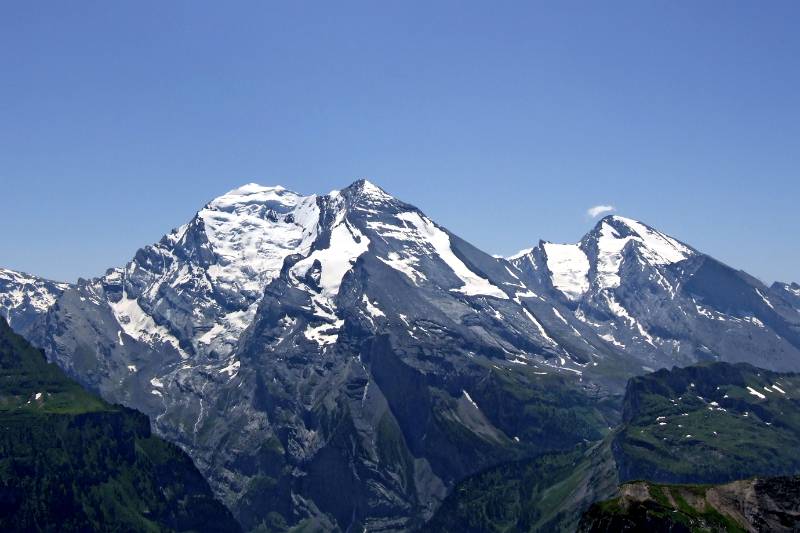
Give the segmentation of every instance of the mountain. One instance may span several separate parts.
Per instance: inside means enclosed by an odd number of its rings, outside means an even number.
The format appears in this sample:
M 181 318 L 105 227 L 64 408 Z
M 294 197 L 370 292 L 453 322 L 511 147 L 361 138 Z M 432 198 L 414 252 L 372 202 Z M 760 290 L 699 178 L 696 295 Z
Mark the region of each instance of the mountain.
M 602 440 L 619 420 L 627 378 L 658 368 L 714 360 L 747 361 L 775 370 L 800 370 L 800 311 L 776 291 L 643 224 L 619 217 L 605 217 L 578 245 L 541 244 L 509 260 L 489 256 L 435 223 L 418 209 L 363 179 L 340 191 L 306 197 L 281 188 L 247 184 L 207 203 L 189 222 L 136 253 L 127 265 L 65 287 L 17 328 L 70 375 L 105 398 L 148 414 L 157 433 L 185 449 L 245 529 L 299 526 L 333 529 L 403 530 L 423 524 L 458 480 L 502 463 L 571 450 L 581 442 Z M 2 297 L 29 290 L 19 283 L 3 289 Z
M 238 531 L 238 526 L 229 512 L 214 498 L 208 485 L 186 455 L 176 447 L 150 434 L 149 422 L 145 416 L 126 408 L 109 404 L 84 390 L 10 329 L 4 319 L 0 318 L 0 433 L 0 527 L 5 531 L 77 531 L 96 530 L 135 531 Z
M 599 351 L 603 343 L 624 353 L 627 361 L 624 377 L 675 365 L 684 366 L 703 361 L 747 362 L 760 367 L 783 371 L 800 370 L 800 305 L 793 305 L 788 295 L 794 295 L 790 285 L 768 287 L 743 271 L 737 271 L 681 242 L 637 221 L 615 215 L 603 218 L 579 243 L 566 245 L 542 242 L 536 247 L 511 257 L 510 261 L 522 272 L 521 279 L 559 312 L 557 320 L 546 321 L 552 314 L 542 313 L 545 328 L 555 328 L 560 321 L 562 328 L 576 328 L 585 340 Z
M 623 486 L 619 497 L 593 505 L 583 516 L 578 527 L 578 532 L 635 531 L 645 530 L 659 532 L 726 532 L 739 531 L 755 533 L 759 531 L 788 532 L 797 531 L 800 524 L 800 477 L 760 478 L 738 481 L 722 485 L 662 485 L 644 482 L 629 483 Z
M 45 314 L 65 290 L 69 288 L 69 284 L 51 281 L 24 273 L 6 269 L 0 267 L 0 315 L 19 333 L 23 335 L 30 335 L 30 329 L 37 318 Z
M 68 288 L 41 319 L 31 337 L 49 356 L 84 384 L 111 399 L 149 414 L 156 432 L 185 448 L 247 530 L 265 524 L 274 510 L 288 524 L 344 529 L 360 526 L 374 530 L 407 528 L 428 518 L 455 480 L 497 462 L 601 438 L 616 413 L 602 399 L 609 396 L 581 378 L 581 367 L 550 337 L 523 301 L 529 292 L 506 262 L 487 255 L 440 227 L 414 207 L 397 200 L 369 182 L 359 181 L 344 190 L 305 198 L 281 189 L 247 185 L 210 202 L 187 224 L 140 251 L 126 266 Z

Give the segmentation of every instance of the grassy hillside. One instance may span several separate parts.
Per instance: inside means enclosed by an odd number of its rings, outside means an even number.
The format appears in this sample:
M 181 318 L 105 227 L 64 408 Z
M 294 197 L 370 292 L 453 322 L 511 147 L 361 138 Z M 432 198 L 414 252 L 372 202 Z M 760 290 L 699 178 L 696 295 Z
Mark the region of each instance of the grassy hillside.
M 507 463 L 471 477 L 458 484 L 431 520 L 420 530 L 427 533 L 455 531 L 504 533 L 536 531 L 574 531 L 581 512 L 593 502 L 615 494 L 617 481 L 608 439 L 592 445 L 581 446 L 569 452 L 548 454 L 530 460 Z
M 796 452 L 800 444 L 800 375 L 775 373 L 742 364 L 717 363 L 680 369 L 664 370 L 632 379 L 628 384 L 623 416 L 624 424 L 613 445 L 621 480 L 640 479 L 670 483 L 719 483 L 758 475 L 769 476 L 800 473 L 800 456 Z

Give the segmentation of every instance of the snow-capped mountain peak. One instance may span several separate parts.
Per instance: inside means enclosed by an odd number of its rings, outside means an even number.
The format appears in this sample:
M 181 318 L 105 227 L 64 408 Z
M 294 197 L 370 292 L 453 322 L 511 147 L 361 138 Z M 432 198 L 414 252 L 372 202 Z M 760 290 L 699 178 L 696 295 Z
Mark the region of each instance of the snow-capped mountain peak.
M 103 277 L 67 286 L 52 284 L 37 292 L 41 279 L 0 270 L 0 313 L 11 311 L 15 330 L 27 331 L 19 310 L 30 309 L 27 330 L 50 358 L 114 401 L 138 408 L 151 417 L 155 430 L 186 448 L 222 497 L 256 525 L 264 518 L 257 509 L 272 490 L 252 481 L 274 476 L 296 499 L 287 507 L 295 517 L 311 516 L 324 529 L 405 530 L 446 494 L 446 484 L 468 472 L 453 470 L 447 450 L 494 449 L 463 462 L 478 470 L 538 438 L 548 450 L 560 425 L 543 425 L 538 408 L 529 419 L 527 406 L 543 401 L 548 412 L 555 401 L 591 396 L 590 404 L 621 390 L 627 377 L 659 368 L 720 359 L 788 370 L 800 369 L 800 285 L 765 285 L 634 219 L 606 216 L 577 244 L 543 242 L 506 260 L 489 256 L 366 179 L 329 194 L 303 196 L 279 186 L 243 185 L 210 201 L 187 223 L 141 251 L 124 267 L 109 270 Z M 328 482 L 324 495 L 346 487 L 348 496 L 331 515 L 317 487 Z M 583 433 L 564 443 L 572 447 L 586 437 Z M 385 444 L 399 447 L 384 461 Z M 351 501 L 375 502 L 355 509 Z M 343 465 L 331 479 L 331 464 Z
M 505 257 L 506 260 L 513 261 L 528 256 L 534 249 L 534 247 L 529 247 L 520 250 L 512 255 Z M 499 258 L 503 256 L 501 256 L 495 256 Z
M 633 240 L 638 242 L 645 251 L 645 257 L 653 264 L 668 264 L 682 261 L 694 254 L 693 250 L 679 241 L 636 220 L 612 214 L 601 222 L 601 228 L 602 237 L 606 239 L 605 243 L 601 244 L 599 248 L 604 249 L 606 244 L 611 250 L 618 248 L 619 244 L 611 244 L 609 240 Z
M 69 287 L 69 284 L 51 281 L 24 273 L 8 269 L 0 268 L 0 316 L 4 317 L 10 325 L 18 331 L 24 331 L 36 317 L 45 312 L 53 305 L 60 294 Z
M 211 282 L 221 284 L 227 289 L 261 292 L 266 283 L 278 275 L 285 257 L 294 253 L 307 253 L 316 236 L 319 211 L 315 195 L 303 196 L 281 187 L 266 187 L 251 183 L 231 191 L 211 201 L 197 216 L 202 222 L 210 250 L 216 257 L 216 262 L 207 269 Z
M 356 181 L 341 191 L 336 192 L 347 199 L 349 207 L 368 215 L 379 215 L 387 210 L 392 211 L 398 208 L 405 209 L 411 209 L 411 207 L 400 201 L 383 189 L 366 179 L 361 179 Z
M 582 243 L 584 249 L 594 249 L 597 258 L 595 282 L 599 288 L 614 288 L 620 285 L 619 271 L 623 260 L 623 251 L 631 242 L 650 266 L 661 266 L 681 262 L 695 253 L 688 247 L 676 240 L 636 220 L 616 215 L 612 215 L 602 219 L 592 233 Z
M 650 267 L 659 268 L 686 260 L 697 253 L 685 244 L 636 220 L 616 215 L 610 215 L 600 220 L 592 231 L 575 244 L 561 244 L 541 242 L 538 247 L 525 249 L 507 259 L 521 268 L 525 264 L 534 271 L 546 265 L 552 286 L 563 294 L 568 300 L 578 301 L 591 289 L 598 291 L 618 288 L 621 282 L 620 273 L 629 246 L 635 249 L 641 261 Z
M 281 186 L 266 186 L 250 183 L 227 192 L 206 204 L 190 222 L 173 231 L 156 244 L 142 248 L 125 268 L 110 272 L 101 282 L 111 292 L 110 305 L 123 330 L 136 339 L 170 339 L 169 334 L 185 339 L 183 350 L 191 346 L 195 352 L 215 351 L 223 354 L 229 352 L 236 339 L 251 321 L 266 285 L 280 274 L 285 257 L 295 254 L 308 254 L 317 236 L 320 213 L 317 195 L 302 196 Z M 131 324 L 143 326 L 134 332 Z M 131 319 L 132 308 L 138 318 Z
M 281 197 L 290 196 L 299 196 L 298 194 L 288 190 L 279 185 L 275 186 L 265 186 L 255 183 L 249 183 L 231 190 L 209 202 L 208 206 L 212 206 L 220 209 L 224 209 L 228 206 L 240 206 L 254 203 L 261 204 L 267 204 L 270 202 L 276 202 L 281 203 Z

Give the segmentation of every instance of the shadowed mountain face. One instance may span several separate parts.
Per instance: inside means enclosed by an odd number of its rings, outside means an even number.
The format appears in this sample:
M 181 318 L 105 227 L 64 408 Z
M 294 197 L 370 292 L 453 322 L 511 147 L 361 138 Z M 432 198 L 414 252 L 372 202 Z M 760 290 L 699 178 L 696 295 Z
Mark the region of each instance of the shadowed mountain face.
M 65 376 L 62 370 L 46 361 L 43 354 L 11 331 L 4 319 L 0 318 L 0 443 L 0 527 L 5 531 L 79 531 L 96 530 L 135 531 L 239 531 L 238 526 L 226 508 L 214 498 L 208 485 L 185 453 L 150 433 L 150 426 L 146 416 L 121 406 L 113 406 L 84 390 L 81 386 Z
M 580 441 L 600 439 L 618 415 L 618 398 L 628 378 L 651 369 L 706 360 L 746 361 L 777 370 L 800 369 L 799 313 L 790 298 L 792 286 L 770 288 L 641 223 L 619 217 L 604 218 L 578 245 L 543 244 L 510 260 L 492 258 L 433 222 L 421 212 L 364 180 L 339 191 L 306 198 L 279 187 L 247 185 L 211 201 L 188 223 L 140 251 L 125 267 L 109 270 L 103 277 L 49 289 L 46 305 L 16 297 L 3 311 L 49 358 L 106 398 L 148 413 L 157 432 L 183 447 L 246 528 L 301 524 L 326 528 L 388 530 L 408 528 L 428 518 L 456 480 L 499 462 L 572 447 Z M 20 282 L 4 285 L 2 295 L 27 294 Z

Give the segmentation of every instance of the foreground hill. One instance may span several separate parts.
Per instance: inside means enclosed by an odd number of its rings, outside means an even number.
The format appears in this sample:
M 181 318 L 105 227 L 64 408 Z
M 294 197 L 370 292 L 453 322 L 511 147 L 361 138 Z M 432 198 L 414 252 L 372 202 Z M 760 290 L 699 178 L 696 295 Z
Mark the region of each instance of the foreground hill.
M 175 446 L 151 435 L 149 421 L 144 415 L 123 407 L 111 405 L 84 390 L 53 364 L 48 364 L 41 353 L 11 331 L 4 319 L 0 318 L 0 471 L 0 528 L 4 531 L 239 531 L 228 510 L 213 497 L 207 484 L 188 457 Z
M 796 532 L 800 526 L 800 476 L 789 477 L 760 478 L 737 481 L 721 485 L 667 485 L 644 482 L 634 482 L 623 485 L 617 498 L 595 504 L 582 516 L 578 529 L 580 533 L 616 531 L 685 532 Z

